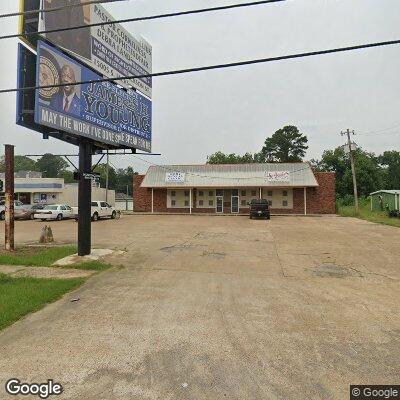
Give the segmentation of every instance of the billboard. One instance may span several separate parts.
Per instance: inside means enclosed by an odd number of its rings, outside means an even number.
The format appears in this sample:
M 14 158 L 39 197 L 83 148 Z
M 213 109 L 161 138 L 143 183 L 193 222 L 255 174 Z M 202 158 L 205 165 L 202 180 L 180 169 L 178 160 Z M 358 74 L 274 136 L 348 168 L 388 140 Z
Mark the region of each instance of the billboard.
M 119 24 L 114 24 L 48 33 L 43 35 L 48 41 L 68 52 L 101 74 L 109 78 L 148 74 L 152 73 L 152 47 L 142 38 L 136 39 Z M 83 5 L 87 0 L 69 0 L 69 6 L 55 11 L 41 13 L 39 19 L 39 30 L 52 30 L 105 22 L 116 20 L 100 4 Z M 133 87 L 151 99 L 152 82 L 151 78 L 118 81 L 118 83 L 126 88 Z M 41 8 L 45 10 L 65 6 L 65 0 L 41 0 Z
M 16 97 L 16 123 L 19 125 L 43 134 L 48 134 L 49 128 L 34 123 L 35 91 L 25 91 L 27 92 L 18 91 Z M 36 55 L 19 42 L 18 47 L 17 74 L 17 88 L 32 87 L 36 85 Z
M 41 41 L 38 41 L 37 54 L 36 81 L 37 86 L 43 86 L 63 84 L 67 86 L 36 90 L 35 99 L 35 123 L 72 134 L 76 136 L 89 138 L 96 142 L 108 144 L 117 147 L 137 148 L 147 152 L 151 152 L 151 114 L 152 108 L 151 101 L 137 92 L 132 91 L 128 92 L 109 82 L 102 82 L 77 85 L 73 83 L 80 81 L 89 81 L 101 79 L 99 75 L 61 52 Z

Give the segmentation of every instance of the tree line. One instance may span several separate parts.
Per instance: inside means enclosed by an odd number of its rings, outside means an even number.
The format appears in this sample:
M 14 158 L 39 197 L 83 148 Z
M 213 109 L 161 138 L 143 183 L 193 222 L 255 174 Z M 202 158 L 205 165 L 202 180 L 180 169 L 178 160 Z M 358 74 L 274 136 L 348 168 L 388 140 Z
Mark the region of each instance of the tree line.
M 34 171 L 41 172 L 44 178 L 63 178 L 66 183 L 77 183 L 74 179 L 73 172 L 70 168 L 70 164 L 62 157 L 48 153 L 45 154 L 36 161 L 26 156 L 14 156 L 14 168 L 15 172 L 26 171 Z M 109 189 L 119 192 L 126 193 L 128 187 L 129 194 L 132 195 L 133 175 L 137 174 L 132 167 L 122 168 L 114 168 L 109 165 L 108 170 L 108 185 Z M 101 187 L 106 187 L 107 163 L 100 163 L 96 168 L 94 172 L 99 173 Z M 0 172 L 5 172 L 5 167 L 4 156 L 0 158 Z
M 275 132 L 271 137 L 267 137 L 261 150 L 256 153 L 246 153 L 242 155 L 233 153 L 227 154 L 219 151 L 207 157 L 207 164 L 232 164 L 278 162 L 299 162 L 303 161 L 308 145 L 308 139 L 306 135 L 300 132 L 296 126 L 289 125 Z M 400 189 L 400 152 L 395 150 L 387 151 L 379 155 L 357 148 L 354 152 L 355 166 L 357 178 L 357 183 L 359 196 L 366 197 L 371 193 L 378 190 Z M 316 171 L 327 172 L 336 172 L 336 189 L 337 197 L 342 199 L 351 198 L 353 194 L 352 177 L 350 160 L 343 147 L 342 145 L 332 150 L 325 150 L 320 159 L 314 159 L 309 162 Z

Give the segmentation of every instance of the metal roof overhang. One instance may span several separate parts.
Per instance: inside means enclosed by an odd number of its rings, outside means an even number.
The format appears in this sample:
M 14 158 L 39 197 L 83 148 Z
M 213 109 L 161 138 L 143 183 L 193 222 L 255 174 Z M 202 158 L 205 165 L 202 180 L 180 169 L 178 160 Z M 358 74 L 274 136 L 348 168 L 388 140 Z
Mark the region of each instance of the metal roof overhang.
M 317 187 L 319 186 L 309 163 L 275 163 L 273 164 L 250 164 L 218 165 L 185 165 L 153 166 L 149 168 L 140 187 L 149 188 L 165 188 L 169 189 L 192 188 L 249 188 L 256 187 L 279 188 L 294 188 Z M 266 177 L 268 173 L 278 173 L 281 172 L 289 172 L 289 180 L 286 182 L 272 181 L 268 181 Z M 184 182 L 166 182 L 166 174 L 171 173 L 185 173 Z

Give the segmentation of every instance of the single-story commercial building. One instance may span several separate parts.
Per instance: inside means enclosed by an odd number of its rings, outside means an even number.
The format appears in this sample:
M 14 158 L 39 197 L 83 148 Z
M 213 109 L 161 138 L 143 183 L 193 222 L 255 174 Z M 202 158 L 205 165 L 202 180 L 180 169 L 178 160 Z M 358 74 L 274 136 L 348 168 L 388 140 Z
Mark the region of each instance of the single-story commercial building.
M 314 172 L 309 163 L 268 163 L 264 164 L 181 165 L 151 166 L 145 175 L 134 175 L 134 212 L 195 213 L 219 213 L 229 214 L 248 213 L 248 203 L 253 199 L 263 198 L 269 201 L 272 213 L 278 214 L 335 214 L 335 173 Z
M 73 207 L 78 205 L 78 183 L 66 184 L 63 178 L 43 178 L 41 172 L 29 171 L 16 172 L 14 178 L 14 194 L 15 199 L 20 201 L 24 204 L 31 205 L 39 203 L 50 204 L 67 204 Z M 92 189 L 92 200 L 105 201 L 113 205 L 115 204 L 115 190 L 108 190 L 107 199 L 106 198 L 106 189 L 100 187 L 98 183 L 93 182 Z M 4 173 L 0 173 L 0 179 L 4 179 Z
M 371 211 L 380 211 L 387 210 L 391 211 L 400 209 L 400 190 L 380 190 L 370 194 L 371 204 Z

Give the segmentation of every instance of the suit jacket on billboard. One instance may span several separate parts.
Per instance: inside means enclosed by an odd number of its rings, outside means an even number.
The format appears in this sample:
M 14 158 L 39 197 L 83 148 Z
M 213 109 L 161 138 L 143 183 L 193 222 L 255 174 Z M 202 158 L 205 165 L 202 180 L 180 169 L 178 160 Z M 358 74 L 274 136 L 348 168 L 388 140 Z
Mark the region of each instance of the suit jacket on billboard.
M 62 47 L 88 59 L 91 59 L 91 51 L 90 28 L 77 29 L 79 30 L 55 32 L 47 34 L 46 36 L 49 41 L 58 46 Z M 85 25 L 83 6 L 77 6 L 75 7 L 70 7 L 44 14 L 45 22 L 45 29 L 49 30 L 61 28 L 67 28 L 75 26 Z M 50 2 L 46 0 L 44 1 L 45 9 L 64 7 L 67 5 L 81 5 L 81 0 L 53 0 Z
M 64 95 L 62 92 L 58 92 L 51 97 L 50 103 L 50 107 L 54 110 L 62 113 L 66 113 L 71 115 L 78 116 L 80 115 L 80 102 L 78 97 L 75 93 L 70 104 L 68 112 L 64 111 L 63 103 Z

